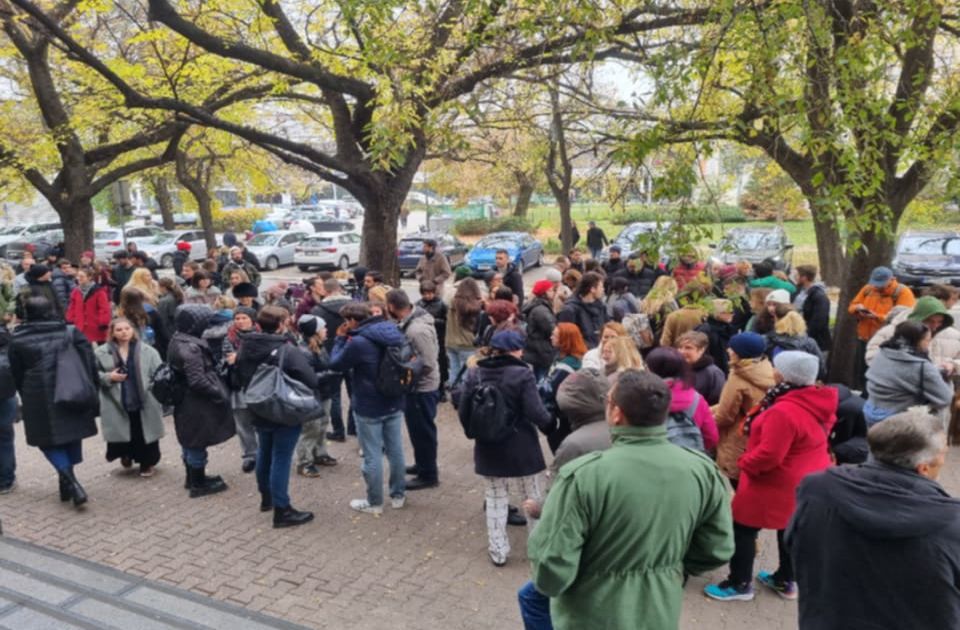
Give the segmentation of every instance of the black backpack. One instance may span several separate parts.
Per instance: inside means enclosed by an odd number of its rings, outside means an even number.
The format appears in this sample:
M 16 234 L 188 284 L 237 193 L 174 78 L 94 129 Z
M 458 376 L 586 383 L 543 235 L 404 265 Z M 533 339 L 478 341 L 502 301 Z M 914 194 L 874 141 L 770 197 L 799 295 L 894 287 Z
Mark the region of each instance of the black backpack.
M 423 371 L 424 365 L 422 360 L 417 356 L 408 340 L 404 340 L 403 345 L 382 347 L 383 351 L 380 363 L 378 367 L 375 385 L 378 392 L 386 397 L 399 397 L 413 392 Z
M 458 409 L 459 418 L 467 438 L 483 443 L 496 444 L 504 441 L 516 433 L 515 414 L 504 399 L 499 383 L 494 382 L 486 383 L 481 382 L 468 397 L 461 400 Z
M 164 363 L 157 369 L 152 378 L 150 386 L 150 390 L 155 399 L 163 406 L 174 406 L 181 403 L 186 393 L 186 383 L 185 378 L 168 363 Z

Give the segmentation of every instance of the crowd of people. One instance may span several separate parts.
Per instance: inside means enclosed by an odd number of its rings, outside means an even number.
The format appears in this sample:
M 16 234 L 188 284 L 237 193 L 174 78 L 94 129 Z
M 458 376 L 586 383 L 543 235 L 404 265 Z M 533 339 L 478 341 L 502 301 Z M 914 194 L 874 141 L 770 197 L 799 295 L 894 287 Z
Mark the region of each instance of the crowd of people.
M 703 594 L 719 602 L 754 599 L 754 582 L 787 600 L 799 598 L 803 628 L 890 627 L 950 627 L 960 622 L 960 595 L 954 575 L 960 506 L 935 483 L 946 449 L 960 355 L 956 288 L 937 285 L 918 298 L 881 266 L 849 307 L 859 322 L 858 377 L 851 385 L 824 383 L 831 342 L 831 301 L 813 266 L 799 266 L 790 277 L 771 263 L 707 264 L 685 249 L 671 268 L 643 252 L 624 258 L 615 244 L 602 265 L 596 257 L 608 240 L 593 223 L 586 235 L 592 258 L 575 248 L 557 259 L 529 289 L 506 251 L 497 252 L 494 268 L 482 275 L 451 265 L 429 239 L 416 270 L 420 300 L 388 284 L 377 269 L 318 274 L 297 287 L 282 283 L 261 289 L 258 269 L 240 243 L 211 251 L 202 264 L 177 256 L 174 276 L 158 277 L 155 263 L 139 252 L 119 252 L 111 265 L 86 252 L 79 262 L 25 258 L 18 269 L 0 269 L 0 297 L 11 324 L 0 332 L 0 494 L 16 485 L 12 426 L 20 404 L 27 444 L 40 448 L 59 476 L 60 499 L 82 507 L 88 498 L 76 474 L 84 439 L 102 433 L 106 458 L 149 479 L 160 462 L 165 415 L 172 414 L 189 497 L 199 498 L 227 490 L 223 477 L 207 474 L 207 449 L 237 436 L 240 469 L 256 475 L 261 511 L 273 511 L 273 527 L 293 527 L 313 520 L 313 513 L 294 508 L 288 491 L 291 473 L 313 478 L 337 463 L 326 444 L 357 436 L 366 491 L 349 508 L 373 515 L 405 506 L 407 493 L 439 486 L 437 411 L 441 404 L 453 404 L 466 437 L 473 440 L 475 469 L 484 489 L 489 559 L 498 568 L 510 560 L 509 524 L 528 527 L 531 579 L 518 593 L 526 628 L 645 627 L 676 628 L 686 577 L 729 565 L 726 579 L 706 587 Z M 907 571 L 885 578 L 880 591 L 849 605 L 861 582 L 841 564 L 862 553 L 882 573 L 883 563 L 929 563 L 925 581 Z M 776 531 L 778 567 L 754 573 L 758 534 L 763 529 Z M 901 591 L 930 605 L 906 606 Z M 405 460 L 404 426 L 414 458 Z

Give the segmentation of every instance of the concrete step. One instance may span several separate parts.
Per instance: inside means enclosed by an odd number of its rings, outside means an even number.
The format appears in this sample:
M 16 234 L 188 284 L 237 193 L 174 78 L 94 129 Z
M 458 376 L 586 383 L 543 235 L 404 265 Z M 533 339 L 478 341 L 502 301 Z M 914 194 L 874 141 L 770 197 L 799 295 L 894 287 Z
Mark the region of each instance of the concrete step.
M 199 630 L 203 629 L 230 630 L 299 630 L 303 627 L 192 593 L 125 574 L 116 570 L 7 537 L 0 537 L 0 628 L 7 630 L 96 630 L 105 629 L 128 630 Z

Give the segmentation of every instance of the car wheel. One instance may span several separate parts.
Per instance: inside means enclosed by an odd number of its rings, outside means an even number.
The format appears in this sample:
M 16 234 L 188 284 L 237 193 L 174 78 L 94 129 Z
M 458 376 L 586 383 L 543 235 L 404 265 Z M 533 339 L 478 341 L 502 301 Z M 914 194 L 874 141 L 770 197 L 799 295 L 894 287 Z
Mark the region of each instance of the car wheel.
M 543 250 L 541 250 L 538 255 L 537 261 L 535 266 L 538 267 L 542 267 L 544 263 L 544 254 Z
M 269 256 L 265 262 L 265 269 L 269 271 L 275 271 L 279 266 L 279 259 L 275 256 Z
M 350 265 L 348 257 L 345 255 L 339 259 L 338 264 L 339 269 L 344 270 L 344 271 L 348 270 Z
M 307 265 L 297 265 L 298 269 L 302 272 L 308 272 L 309 270 L 309 266 Z
M 172 255 L 168 254 L 164 254 L 161 258 L 160 263 L 161 267 L 169 269 L 173 267 L 173 259 Z

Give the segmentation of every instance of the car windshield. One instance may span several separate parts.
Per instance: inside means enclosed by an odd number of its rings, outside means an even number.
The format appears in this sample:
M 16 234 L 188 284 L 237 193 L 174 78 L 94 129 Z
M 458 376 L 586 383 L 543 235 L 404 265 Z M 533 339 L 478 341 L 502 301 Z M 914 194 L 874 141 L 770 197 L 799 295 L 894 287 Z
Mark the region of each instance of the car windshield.
M 313 238 L 303 241 L 303 247 L 316 247 L 327 246 L 333 244 L 333 237 L 322 237 L 320 238 Z
M 775 233 L 767 232 L 736 232 L 731 234 L 724 238 L 721 249 L 738 250 L 762 250 L 777 249 L 780 244 L 780 239 Z
M 177 238 L 177 234 L 166 232 L 161 232 L 154 236 L 154 237 L 150 242 L 153 244 L 163 244 L 173 242 Z
M 917 255 L 943 255 L 945 252 L 954 255 L 960 248 L 960 237 L 952 236 L 920 235 L 916 236 L 904 237 L 901 241 L 898 249 L 900 254 Z
M 399 242 L 399 247 L 402 249 L 421 249 L 423 241 L 422 239 L 405 239 Z
M 253 237 L 247 244 L 249 246 L 272 246 L 277 244 L 281 236 L 273 233 L 263 233 Z
M 499 236 L 495 237 L 489 237 L 482 239 L 476 243 L 475 247 L 479 249 L 497 249 L 501 248 L 505 249 L 514 248 L 519 248 L 520 246 L 518 238 L 509 236 Z
M 116 231 L 100 231 L 95 233 L 94 238 L 97 240 L 108 240 L 112 239 L 119 238 L 120 233 Z
M 650 226 L 639 225 L 641 226 L 629 226 L 623 229 L 623 230 L 614 241 L 618 244 L 625 245 L 631 245 L 638 235 L 654 231 Z

